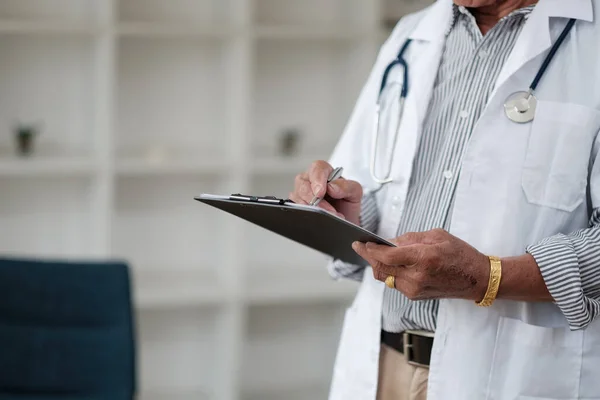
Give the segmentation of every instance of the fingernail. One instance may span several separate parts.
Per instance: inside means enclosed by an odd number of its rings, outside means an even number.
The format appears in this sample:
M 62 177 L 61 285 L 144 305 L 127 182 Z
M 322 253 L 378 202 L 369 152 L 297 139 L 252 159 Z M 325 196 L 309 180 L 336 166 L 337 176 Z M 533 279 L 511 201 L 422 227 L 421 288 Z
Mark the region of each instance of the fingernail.
M 315 196 L 319 196 L 322 189 L 322 186 L 320 185 L 315 185 L 313 188 L 313 193 Z
M 345 219 L 345 216 L 341 213 L 337 213 L 338 217 L 343 218 L 341 219 Z
M 359 246 L 359 242 L 357 241 L 356 241 L 352 243 L 352 248 L 355 250 L 357 250 Z

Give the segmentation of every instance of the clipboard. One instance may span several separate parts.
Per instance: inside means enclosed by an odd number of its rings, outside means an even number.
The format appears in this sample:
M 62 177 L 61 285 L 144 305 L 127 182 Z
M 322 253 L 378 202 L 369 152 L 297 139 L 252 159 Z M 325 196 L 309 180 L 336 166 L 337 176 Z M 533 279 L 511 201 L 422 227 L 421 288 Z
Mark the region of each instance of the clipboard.
M 193 199 L 221 210 L 322 253 L 351 264 L 365 266 L 369 264 L 353 250 L 351 246 L 353 242 L 358 241 L 365 243 L 372 242 L 383 245 L 394 246 L 394 244 L 363 228 L 316 206 L 298 204 L 288 199 L 282 199 L 272 196 L 258 196 L 235 194 L 227 196 L 211 194 L 201 194 Z

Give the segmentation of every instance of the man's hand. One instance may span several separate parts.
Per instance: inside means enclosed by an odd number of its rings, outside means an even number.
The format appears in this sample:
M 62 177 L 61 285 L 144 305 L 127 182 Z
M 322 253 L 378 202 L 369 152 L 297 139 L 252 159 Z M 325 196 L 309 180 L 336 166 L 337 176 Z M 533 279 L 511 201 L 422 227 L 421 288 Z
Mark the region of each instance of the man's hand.
M 395 276 L 395 288 L 412 300 L 421 300 L 443 298 L 458 298 L 479 301 L 484 297 L 488 285 L 490 266 L 488 257 L 458 238 L 441 229 L 437 229 L 420 233 L 409 233 L 392 240 L 398 247 L 383 246 L 372 243 L 353 243 L 354 250 L 372 266 L 374 275 L 377 280 L 384 281 L 390 275 Z
M 304 172 L 298 175 L 295 180 L 295 186 L 293 192 L 288 195 L 289 199 L 300 204 L 309 204 L 315 196 L 322 197 L 323 199 L 318 206 L 356 224 L 359 224 L 360 209 L 363 191 L 362 186 L 356 181 L 347 180 L 342 177 L 328 184 L 327 179 L 334 168 L 325 161 L 316 161 Z

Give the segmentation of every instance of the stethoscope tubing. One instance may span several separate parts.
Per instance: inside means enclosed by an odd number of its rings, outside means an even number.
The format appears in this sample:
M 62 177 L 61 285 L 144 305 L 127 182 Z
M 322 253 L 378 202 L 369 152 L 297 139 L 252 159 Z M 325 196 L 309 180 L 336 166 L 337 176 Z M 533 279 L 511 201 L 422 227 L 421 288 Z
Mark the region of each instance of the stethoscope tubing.
M 381 96 L 385 88 L 389 74 L 394 66 L 399 65 L 403 66 L 403 80 L 399 102 L 399 108 L 400 118 L 402 117 L 404 102 L 408 94 L 409 86 L 408 64 L 404 58 L 404 54 L 412 40 L 409 37 L 402 46 L 396 58 L 389 63 L 384 71 L 376 103 L 376 119 L 374 128 L 371 153 L 370 172 L 372 179 L 377 183 L 381 185 L 391 182 L 391 165 L 393 161 L 393 157 L 390 159 L 385 178 L 378 177 L 375 172 L 380 119 L 380 104 Z M 551 48 L 526 93 L 530 97 L 534 97 L 534 93 L 539 83 L 545 74 L 550 64 L 564 40 L 574 26 L 576 19 L 571 18 Z M 395 137 L 392 144 L 392 156 L 398 133 L 394 132 Z

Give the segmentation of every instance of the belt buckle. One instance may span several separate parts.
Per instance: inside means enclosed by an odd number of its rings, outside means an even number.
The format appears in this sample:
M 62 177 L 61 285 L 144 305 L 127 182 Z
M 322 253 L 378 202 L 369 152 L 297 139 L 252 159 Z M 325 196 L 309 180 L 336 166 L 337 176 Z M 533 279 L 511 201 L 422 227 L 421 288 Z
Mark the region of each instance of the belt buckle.
M 410 340 L 413 336 L 417 336 L 434 337 L 434 333 L 425 331 L 409 330 L 405 330 L 403 333 L 403 346 L 404 354 L 407 360 L 407 363 L 414 366 L 425 368 L 429 368 L 429 365 L 419 363 L 413 360 L 412 359 L 412 353 L 410 350 L 413 346 L 411 340 Z

